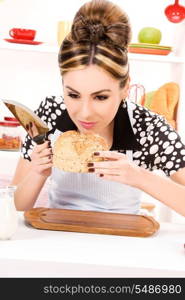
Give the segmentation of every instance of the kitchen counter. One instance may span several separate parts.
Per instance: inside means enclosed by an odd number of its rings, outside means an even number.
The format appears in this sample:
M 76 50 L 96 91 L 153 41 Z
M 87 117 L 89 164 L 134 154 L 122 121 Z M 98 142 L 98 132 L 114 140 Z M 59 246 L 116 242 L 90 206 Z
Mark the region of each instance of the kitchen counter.
M 145 238 L 81 233 L 57 231 L 39 230 L 25 224 L 24 220 L 23 213 L 19 211 L 19 225 L 17 231 L 11 240 L 0 240 L 0 277 L 100 277 L 185 277 L 185 251 L 184 247 L 185 239 L 185 227 L 183 224 L 161 223 L 159 231 L 155 235 Z

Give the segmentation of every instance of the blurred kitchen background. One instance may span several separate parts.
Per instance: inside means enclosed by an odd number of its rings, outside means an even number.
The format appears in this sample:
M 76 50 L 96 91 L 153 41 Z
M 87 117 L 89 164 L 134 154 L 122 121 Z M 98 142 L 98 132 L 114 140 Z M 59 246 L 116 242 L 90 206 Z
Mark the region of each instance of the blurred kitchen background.
M 71 22 L 76 12 L 82 4 L 89 1 L 81 0 L 0 0 L 0 98 L 10 99 L 18 101 L 26 105 L 33 110 L 37 108 L 39 104 L 47 95 L 62 95 L 62 83 L 59 71 L 57 60 L 59 46 L 58 39 L 58 34 L 59 22 L 64 21 Z M 174 4 L 174 0 L 139 0 L 112 0 L 117 4 L 121 6 L 129 15 L 132 27 L 133 34 L 131 43 L 138 43 L 138 33 L 144 27 L 153 27 L 159 29 L 163 35 L 159 45 L 172 47 L 172 51 L 167 55 L 157 55 L 133 53 L 129 53 L 130 64 L 131 84 L 130 99 L 138 103 L 143 95 L 158 89 L 166 83 L 173 82 L 179 86 L 180 92 L 176 109 L 175 120 L 176 128 L 185 143 L 185 140 L 185 66 L 185 20 L 178 23 L 173 23 L 168 20 L 164 13 L 165 8 L 170 4 Z M 146 194 L 143 194 L 143 203 L 148 203 L 150 212 L 160 221 L 179 222 L 185 223 L 185 218 L 173 212 L 168 208 Z M 0 151 L 0 185 L 6 184 L 10 181 L 15 169 L 16 163 L 19 156 L 19 151 Z M 34 29 L 37 31 L 35 39 L 36 42 L 43 42 L 39 45 L 35 45 L 15 43 L 10 43 L 4 40 L 10 38 L 9 34 L 9 30 L 14 27 L 19 28 Z M 13 117 L 0 101 L 0 122 L 6 117 Z M 23 129 L 15 126 L 12 130 L 19 130 L 20 136 L 24 137 L 25 133 Z M 185 0 L 179 0 L 180 5 L 185 6 Z

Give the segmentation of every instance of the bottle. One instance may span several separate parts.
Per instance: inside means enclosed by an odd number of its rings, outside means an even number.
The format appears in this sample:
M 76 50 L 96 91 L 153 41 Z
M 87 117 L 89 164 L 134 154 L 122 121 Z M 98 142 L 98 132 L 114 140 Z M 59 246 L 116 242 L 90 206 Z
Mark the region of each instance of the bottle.
M 60 21 L 58 22 L 57 33 L 57 39 L 59 47 L 60 47 L 63 41 L 67 35 L 70 31 L 71 29 L 72 23 L 73 22 L 69 21 L 65 20 L 67 21 Z
M 0 188 L 0 239 L 4 240 L 9 239 L 13 236 L 17 229 L 18 225 L 18 213 L 15 206 L 14 199 L 14 193 L 16 189 L 16 186 L 8 186 L 5 188 Z

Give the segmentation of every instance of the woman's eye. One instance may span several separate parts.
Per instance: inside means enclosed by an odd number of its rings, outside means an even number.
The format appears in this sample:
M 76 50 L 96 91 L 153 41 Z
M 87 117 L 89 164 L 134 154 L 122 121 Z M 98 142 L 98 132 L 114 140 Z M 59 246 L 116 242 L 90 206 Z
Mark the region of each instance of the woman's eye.
M 101 101 L 108 99 L 108 96 L 104 95 L 97 95 L 96 98 Z
M 73 93 L 69 93 L 68 96 L 75 99 L 79 97 L 79 95 Z

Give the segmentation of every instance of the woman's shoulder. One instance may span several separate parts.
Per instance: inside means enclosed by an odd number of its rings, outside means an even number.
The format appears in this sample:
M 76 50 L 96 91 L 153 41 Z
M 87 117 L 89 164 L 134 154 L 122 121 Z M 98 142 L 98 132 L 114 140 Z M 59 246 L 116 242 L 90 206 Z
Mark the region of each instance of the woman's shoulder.
M 129 109 L 132 110 L 133 114 L 133 117 L 137 118 L 135 119 L 142 118 L 147 118 L 146 122 L 147 121 L 149 121 L 149 119 L 154 119 L 160 117 L 158 118 L 162 117 L 162 116 L 156 113 L 141 105 L 142 104 L 135 103 L 131 101 L 127 101 L 127 108 L 129 112 Z
M 142 130 L 150 131 L 151 130 L 155 127 L 159 128 L 165 125 L 170 126 L 164 116 L 161 115 L 154 112 L 139 104 L 129 101 L 128 103 L 127 101 L 127 105 L 128 115 L 130 109 L 132 112 L 132 120 L 133 130 L 135 134 L 140 132 Z
M 180 169 L 185 167 L 185 146 L 181 139 L 179 134 L 165 118 L 165 117 L 149 110 L 143 106 L 133 103 L 128 104 L 131 105 L 133 110 L 133 122 L 132 124 L 134 133 L 137 141 L 141 146 L 141 151 L 135 153 L 134 157 L 138 165 L 142 166 L 151 170 L 161 169 L 167 176 L 171 176 L 172 174 Z
M 36 113 L 37 111 L 40 115 L 42 111 L 43 112 L 47 110 L 50 112 L 53 110 L 56 110 L 57 108 L 61 110 L 63 110 L 64 100 L 63 96 L 62 95 L 60 96 L 46 96 L 45 99 L 40 102 L 39 106 L 35 111 Z
M 48 125 L 49 129 L 51 129 L 56 126 L 57 120 L 62 114 L 65 109 L 64 99 L 63 96 L 47 96 L 40 104 L 38 108 L 35 111 L 36 114 Z
M 132 127 L 137 140 L 138 140 L 141 145 L 143 145 L 145 141 L 150 140 L 150 144 L 153 144 L 154 141 L 158 142 L 159 141 L 158 137 L 161 137 L 162 140 L 167 140 L 171 137 L 172 133 L 175 133 L 174 136 L 178 135 L 176 131 L 163 115 L 158 114 L 140 105 L 132 102 L 128 104 L 133 107 L 132 108 Z M 128 108 L 128 112 L 129 114 L 129 110 Z

